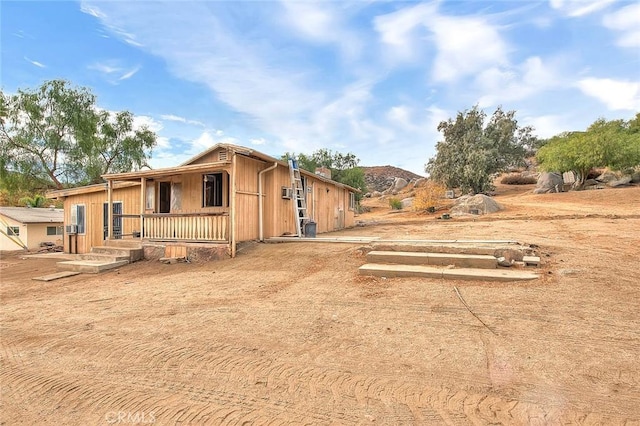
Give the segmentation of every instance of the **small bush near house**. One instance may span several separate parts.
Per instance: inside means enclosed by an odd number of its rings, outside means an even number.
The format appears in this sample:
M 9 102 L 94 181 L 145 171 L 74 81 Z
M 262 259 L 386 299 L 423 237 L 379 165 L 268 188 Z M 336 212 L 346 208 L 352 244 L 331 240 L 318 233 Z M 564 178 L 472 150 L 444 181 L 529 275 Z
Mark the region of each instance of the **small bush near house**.
M 415 197 L 413 203 L 413 209 L 417 211 L 425 211 L 434 212 L 439 208 L 444 206 L 446 202 L 445 196 L 446 190 L 445 186 L 435 181 L 429 180 L 424 186 L 416 191 Z
M 512 185 L 520 185 L 537 184 L 537 179 L 532 176 L 524 176 L 518 173 L 516 174 L 509 174 L 502 177 L 500 181 L 501 184 Z
M 389 200 L 389 204 L 392 210 L 401 210 L 402 208 L 402 203 L 400 199 L 396 198 L 390 198 Z

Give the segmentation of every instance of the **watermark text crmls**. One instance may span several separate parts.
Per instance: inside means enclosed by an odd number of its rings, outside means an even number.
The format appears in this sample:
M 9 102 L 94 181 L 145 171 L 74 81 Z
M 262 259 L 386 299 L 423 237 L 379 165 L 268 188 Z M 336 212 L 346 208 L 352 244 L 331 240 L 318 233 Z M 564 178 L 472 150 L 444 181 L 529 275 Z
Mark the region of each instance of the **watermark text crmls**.
M 156 418 L 154 413 L 152 412 L 134 411 L 136 412 L 124 411 L 112 411 L 105 414 L 105 419 L 108 424 L 152 424 L 156 422 Z

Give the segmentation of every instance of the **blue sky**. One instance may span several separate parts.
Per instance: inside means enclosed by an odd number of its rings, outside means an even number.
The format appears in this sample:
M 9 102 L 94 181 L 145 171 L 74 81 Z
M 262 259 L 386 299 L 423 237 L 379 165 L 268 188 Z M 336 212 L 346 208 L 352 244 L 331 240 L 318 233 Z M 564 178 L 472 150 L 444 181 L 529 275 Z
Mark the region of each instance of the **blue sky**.
M 21 88 L 35 88 L 48 79 L 63 78 L 90 88 L 98 97 L 98 106 L 110 110 L 129 110 L 160 136 L 150 164 L 155 167 L 174 166 L 217 142 L 237 143 L 277 157 L 287 151 L 310 153 L 319 147 L 356 154 L 364 165 L 394 165 L 422 174 L 425 162 L 435 154 L 439 122 L 477 104 L 490 114 L 499 104 L 506 110 L 515 110 L 520 124 L 534 126 L 539 137 L 548 137 L 563 131 L 584 129 L 598 117 L 631 119 L 640 109 L 640 2 L 600 0 L 402 2 L 398 1 L 173 1 L 165 2 L 143 1 L 4 1 L 0 2 L 1 48 L 0 82 L 6 94 Z

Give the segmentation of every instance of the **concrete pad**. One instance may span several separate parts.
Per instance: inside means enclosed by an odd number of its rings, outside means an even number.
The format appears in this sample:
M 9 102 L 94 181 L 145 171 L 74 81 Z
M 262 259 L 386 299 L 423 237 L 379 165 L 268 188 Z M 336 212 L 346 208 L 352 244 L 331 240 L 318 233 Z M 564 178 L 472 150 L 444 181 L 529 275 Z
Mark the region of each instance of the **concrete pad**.
M 389 263 L 415 265 L 453 265 L 461 267 L 478 268 L 493 269 L 497 268 L 497 260 L 494 256 L 488 255 L 464 254 L 438 253 L 412 252 L 388 251 L 372 251 L 367 254 L 367 261 L 373 263 Z
M 74 261 L 58 262 L 57 265 L 58 269 L 87 273 L 98 273 L 126 265 L 129 263 L 127 260 L 111 262 L 108 262 L 96 260 L 78 260 Z
M 449 269 L 430 266 L 413 265 L 365 264 L 358 269 L 361 275 L 379 276 L 388 278 L 399 277 L 414 277 L 444 279 L 461 280 L 505 281 L 516 281 L 537 279 L 538 275 L 533 273 L 514 270 L 492 269 L 456 268 Z
M 138 248 L 138 249 L 142 247 L 142 241 L 139 239 L 115 239 L 111 240 L 105 240 L 104 244 L 107 246 L 125 248 Z
M 93 246 L 90 253 L 101 254 L 116 256 L 125 256 L 132 262 L 140 260 L 144 257 L 144 250 L 140 247 L 128 247 L 112 246 Z
M 411 243 L 407 241 L 400 243 L 388 243 L 380 241 L 372 242 L 374 251 L 390 251 L 413 252 L 441 253 L 460 254 L 467 254 L 490 255 L 495 256 L 496 252 L 507 250 L 519 251 L 526 255 L 532 254 L 532 249 L 524 245 L 499 243 L 493 244 L 482 242 L 476 244 L 468 243 L 444 243 L 440 244 L 432 243 Z
M 539 266 L 540 262 L 540 257 L 534 256 L 524 256 L 523 259 L 524 264 L 526 265 Z
M 47 282 L 71 276 L 74 276 L 80 274 L 80 272 L 70 271 L 61 271 L 59 272 L 43 276 L 31 278 L 34 280 Z
M 107 262 L 116 261 L 120 261 L 124 260 L 129 261 L 130 258 L 128 254 L 122 255 L 118 255 L 102 253 L 95 253 L 91 253 L 79 254 L 77 260 L 95 260 Z

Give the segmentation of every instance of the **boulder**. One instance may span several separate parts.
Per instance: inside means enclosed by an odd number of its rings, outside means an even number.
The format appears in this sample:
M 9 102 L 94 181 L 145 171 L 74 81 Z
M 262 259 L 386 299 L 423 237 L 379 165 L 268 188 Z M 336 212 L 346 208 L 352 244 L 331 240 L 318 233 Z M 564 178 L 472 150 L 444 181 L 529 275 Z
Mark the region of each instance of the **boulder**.
M 609 170 L 606 170 L 595 179 L 599 182 L 606 183 L 608 183 L 614 181 L 619 180 L 622 176 L 619 174 Z
M 393 190 L 397 192 L 398 191 L 400 191 L 405 188 L 408 184 L 407 180 L 403 178 L 399 177 L 396 177 L 393 184 Z
M 563 184 L 564 182 L 561 174 L 550 172 L 546 172 L 539 175 L 537 183 L 537 187 L 532 191 L 536 194 L 552 193 L 563 192 Z
M 490 197 L 483 194 L 478 194 L 473 196 L 467 195 L 461 197 L 457 199 L 456 203 L 450 211 L 452 216 L 458 216 L 468 214 L 475 214 L 482 215 L 496 212 L 502 209 L 502 206 Z
M 419 178 L 418 180 L 417 178 L 414 184 L 414 188 L 419 188 L 425 186 L 427 182 L 427 179 L 425 178 Z
M 619 179 L 610 181 L 607 182 L 607 186 L 611 187 L 615 187 L 622 186 L 630 184 L 632 180 L 632 176 L 624 176 Z
M 631 178 L 631 182 L 634 183 L 640 183 L 640 171 L 636 171 L 632 174 Z
M 407 209 L 411 208 L 413 203 L 414 197 L 408 197 L 410 198 L 405 198 L 401 200 L 402 205 L 402 209 Z
M 381 192 L 377 191 L 373 191 L 371 194 L 372 199 L 373 198 L 377 198 L 382 196 L 383 194 Z

